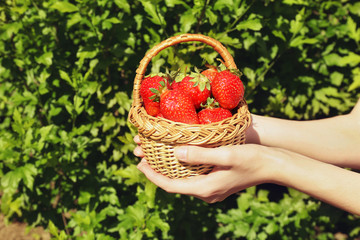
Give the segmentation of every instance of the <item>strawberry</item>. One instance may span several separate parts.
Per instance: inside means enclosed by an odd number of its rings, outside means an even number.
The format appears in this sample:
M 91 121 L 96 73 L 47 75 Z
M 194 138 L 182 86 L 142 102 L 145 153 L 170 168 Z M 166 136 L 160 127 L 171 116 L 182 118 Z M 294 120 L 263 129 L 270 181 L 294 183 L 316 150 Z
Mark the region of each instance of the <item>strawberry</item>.
M 149 115 L 153 116 L 157 116 L 160 112 L 160 105 L 159 100 L 154 97 L 155 95 L 154 90 L 160 90 L 161 88 L 165 88 L 165 79 L 157 75 L 153 75 L 155 76 L 151 76 L 144 78 L 141 84 L 140 89 L 140 96 L 142 97 L 145 109 Z
M 160 99 L 160 111 L 163 117 L 170 120 L 190 124 L 198 124 L 199 122 L 196 110 L 194 105 L 189 95 L 185 93 L 180 89 L 176 89 L 174 90 L 168 90 L 161 94 Z
M 219 107 L 220 108 L 209 109 L 205 109 L 201 110 L 198 114 L 200 124 L 208 124 L 216 122 L 218 122 L 232 116 L 231 112 L 227 109 L 226 109 Z
M 183 78 L 179 85 L 179 88 L 188 94 L 191 98 L 193 102 L 196 109 L 200 109 L 200 105 L 204 103 L 206 103 L 207 98 L 210 97 L 211 93 L 210 88 L 211 90 L 209 79 L 203 75 L 199 73 L 193 73 Z
M 219 105 L 213 98 L 209 98 L 208 97 L 207 102 L 206 106 L 202 105 L 202 107 L 206 107 L 205 108 L 201 110 L 198 114 L 200 124 L 209 124 L 211 123 L 218 122 L 232 116 L 232 114 L 230 110 L 219 107 Z
M 175 89 L 179 88 L 180 84 L 180 82 L 178 82 L 174 81 L 173 83 L 172 81 L 171 88 L 171 89 L 175 90 Z
M 207 65 L 208 69 L 205 70 L 200 73 L 204 75 L 211 81 L 209 82 L 212 82 L 218 72 L 217 68 L 216 67 L 211 65 Z
M 237 73 L 233 73 L 229 70 L 225 70 L 218 73 L 211 83 L 212 93 L 214 97 L 219 103 L 221 107 L 227 109 L 231 110 L 235 108 L 239 103 L 242 99 L 244 95 L 244 86 Z

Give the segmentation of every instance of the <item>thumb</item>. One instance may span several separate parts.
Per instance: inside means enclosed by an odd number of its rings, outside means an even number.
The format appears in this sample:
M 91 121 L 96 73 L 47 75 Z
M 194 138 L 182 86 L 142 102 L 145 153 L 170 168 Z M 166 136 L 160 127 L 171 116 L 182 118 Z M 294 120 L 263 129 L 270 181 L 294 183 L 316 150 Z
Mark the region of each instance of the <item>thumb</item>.
M 230 147 L 209 148 L 194 146 L 180 146 L 175 148 L 175 157 L 179 160 L 191 164 L 206 164 L 222 166 L 226 167 L 231 166 L 232 159 L 235 154 L 233 154 L 234 149 Z

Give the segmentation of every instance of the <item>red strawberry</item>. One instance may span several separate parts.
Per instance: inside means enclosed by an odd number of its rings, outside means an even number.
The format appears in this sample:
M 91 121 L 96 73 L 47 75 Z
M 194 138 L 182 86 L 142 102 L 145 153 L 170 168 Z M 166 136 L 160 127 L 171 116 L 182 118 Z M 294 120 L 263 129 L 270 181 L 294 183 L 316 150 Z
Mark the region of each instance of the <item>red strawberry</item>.
M 165 80 L 161 77 L 157 75 L 153 76 L 151 76 L 144 78 L 141 84 L 140 89 L 140 96 L 142 97 L 145 109 L 149 115 L 153 116 L 157 116 L 160 112 L 160 104 L 159 102 L 154 95 L 155 95 L 154 90 L 158 90 L 158 92 L 161 88 L 165 88 Z
M 190 124 L 198 124 L 199 122 L 196 110 L 190 97 L 190 96 L 185 93 L 179 89 L 173 90 L 168 90 L 163 93 L 160 98 L 160 111 L 164 118 L 174 121 L 179 122 Z
M 219 107 L 220 108 L 209 109 L 205 109 L 201 110 L 198 114 L 200 124 L 208 124 L 216 122 L 218 122 L 232 116 L 231 112 L 227 109 L 226 109 Z
M 209 98 L 208 97 L 207 102 L 206 106 L 202 105 L 202 107 L 206 107 L 198 113 L 199 120 L 200 124 L 208 124 L 216 122 L 218 122 L 232 116 L 232 113 L 227 109 L 221 108 L 217 102 L 215 102 L 213 98 Z
M 210 88 L 211 90 L 209 79 L 205 77 L 199 73 L 192 73 L 192 74 L 183 78 L 178 87 L 188 94 L 191 98 L 193 102 L 196 109 L 199 109 L 201 104 L 207 103 L 206 102 L 207 98 L 210 97 L 211 93 Z
M 175 89 L 179 88 L 180 84 L 180 82 L 178 82 L 174 81 L 173 83 L 172 81 L 171 88 L 171 89 L 175 90 Z
M 218 73 L 211 83 L 212 93 L 214 97 L 219 103 L 221 107 L 231 110 L 235 108 L 239 103 L 242 99 L 244 95 L 244 87 L 242 82 L 237 74 L 233 73 L 228 70 L 225 70 Z
M 217 68 L 216 67 L 211 65 L 207 65 L 208 69 L 205 70 L 200 73 L 204 75 L 211 81 L 209 82 L 212 82 L 218 72 Z

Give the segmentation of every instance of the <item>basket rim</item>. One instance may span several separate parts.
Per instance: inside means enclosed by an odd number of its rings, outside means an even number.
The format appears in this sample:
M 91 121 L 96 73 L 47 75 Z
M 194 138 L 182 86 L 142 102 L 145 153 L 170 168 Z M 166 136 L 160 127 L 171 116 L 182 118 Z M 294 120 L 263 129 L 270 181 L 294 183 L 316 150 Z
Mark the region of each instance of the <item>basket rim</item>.
M 147 114 L 145 108 L 141 106 L 140 108 L 133 108 L 136 112 L 136 116 L 132 116 L 132 123 L 138 129 L 138 133 L 153 140 L 174 144 L 190 144 L 194 145 L 207 144 L 212 144 L 222 139 L 230 139 L 235 136 L 235 135 L 245 131 L 251 123 L 252 119 L 246 102 L 242 101 L 237 111 L 233 116 L 218 122 L 207 124 L 190 124 L 177 122 L 163 118 L 154 117 Z

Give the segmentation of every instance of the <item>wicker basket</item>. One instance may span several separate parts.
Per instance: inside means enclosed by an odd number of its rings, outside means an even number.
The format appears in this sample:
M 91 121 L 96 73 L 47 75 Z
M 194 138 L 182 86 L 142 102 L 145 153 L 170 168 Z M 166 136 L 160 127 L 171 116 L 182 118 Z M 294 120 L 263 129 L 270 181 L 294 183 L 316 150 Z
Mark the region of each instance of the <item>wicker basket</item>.
M 195 145 L 205 147 L 216 147 L 230 145 L 243 144 L 245 141 L 245 131 L 250 124 L 251 120 L 247 105 L 245 100 L 241 101 L 238 107 L 238 111 L 232 117 L 216 123 L 203 125 L 199 124 L 187 124 L 171 121 L 163 118 L 159 118 L 148 115 L 144 109 L 140 95 L 140 86 L 147 67 L 152 58 L 157 55 L 160 51 L 168 47 L 184 42 L 196 41 L 205 43 L 218 52 L 223 59 L 227 68 L 232 69 L 237 68 L 231 55 L 219 41 L 203 35 L 197 34 L 185 34 L 172 37 L 160 43 L 149 50 L 141 61 L 136 73 L 133 91 L 133 101 L 129 116 L 129 121 L 137 128 L 141 141 L 141 145 L 147 161 L 154 170 L 163 174 L 171 178 L 184 178 L 208 173 L 214 168 L 210 165 L 190 165 L 178 161 L 174 155 L 174 147 L 177 145 Z

